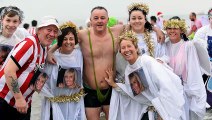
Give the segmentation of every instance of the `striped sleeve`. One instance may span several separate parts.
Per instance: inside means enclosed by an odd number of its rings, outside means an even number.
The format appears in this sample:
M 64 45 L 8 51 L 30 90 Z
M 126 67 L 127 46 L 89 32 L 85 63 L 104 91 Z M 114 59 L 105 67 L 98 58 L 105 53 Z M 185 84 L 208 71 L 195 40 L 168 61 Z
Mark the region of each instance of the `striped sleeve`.
M 29 62 L 29 60 L 33 54 L 34 48 L 34 43 L 33 41 L 29 39 L 25 39 L 25 40 L 15 46 L 14 50 L 13 50 L 11 58 L 13 58 L 13 61 L 18 65 L 16 66 L 22 67 L 28 60 Z

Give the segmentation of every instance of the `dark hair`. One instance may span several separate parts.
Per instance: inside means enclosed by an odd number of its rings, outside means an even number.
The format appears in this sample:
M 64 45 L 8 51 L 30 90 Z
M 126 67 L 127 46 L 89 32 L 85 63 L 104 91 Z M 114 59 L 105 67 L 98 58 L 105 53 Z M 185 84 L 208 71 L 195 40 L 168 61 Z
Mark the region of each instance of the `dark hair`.
M 212 8 L 210 8 L 208 12 L 208 16 L 210 13 L 211 11 L 212 13 Z
M 44 72 L 40 73 L 40 74 L 43 78 L 48 79 L 48 75 Z
M 196 17 L 196 13 L 195 12 L 191 12 L 191 15 L 195 17 Z
M 178 16 L 174 16 L 169 19 L 170 20 L 175 19 L 180 20 L 182 19 Z
M 181 37 L 184 41 L 188 41 L 189 40 L 186 35 L 185 33 L 181 33 Z M 175 19 L 180 20 L 182 19 L 178 16 L 174 16 L 169 19 L 170 20 Z
M 3 61 L 2 62 L 4 62 L 9 54 L 11 50 L 11 47 L 7 46 L 0 46 L 0 52 L 4 52 L 5 54 L 5 56 L 0 56 L 3 57 Z M 0 65 L 1 64 L 3 63 L 0 63 Z
M 91 11 L 91 15 L 93 11 L 97 9 L 102 10 L 104 10 L 108 13 L 107 9 L 105 7 L 99 6 L 94 7 Z
M 34 28 L 35 27 L 37 26 L 37 21 L 36 20 L 32 20 L 31 24 Z
M 76 29 L 75 29 L 71 27 L 66 27 L 68 28 L 65 28 L 61 30 L 62 33 L 59 37 L 58 35 L 58 40 L 57 44 L 60 48 L 61 47 L 64 40 L 64 37 L 71 32 L 74 36 L 75 40 L 75 44 L 79 43 L 78 42 L 77 32 Z
M 29 28 L 29 24 L 28 23 L 24 23 L 23 26 L 26 30 L 27 29 Z
M 155 24 L 157 20 L 156 16 L 151 16 L 150 19 L 151 20 L 155 22 Z
M 145 29 L 150 32 L 150 30 L 151 32 L 153 28 L 152 27 L 152 26 L 149 21 L 148 22 L 146 15 L 147 17 L 147 13 L 143 10 L 141 10 L 137 8 L 133 8 L 133 9 L 129 11 L 129 17 L 128 21 L 130 21 L 130 17 L 132 12 L 135 11 L 140 11 L 144 14 L 146 22 L 144 26 Z

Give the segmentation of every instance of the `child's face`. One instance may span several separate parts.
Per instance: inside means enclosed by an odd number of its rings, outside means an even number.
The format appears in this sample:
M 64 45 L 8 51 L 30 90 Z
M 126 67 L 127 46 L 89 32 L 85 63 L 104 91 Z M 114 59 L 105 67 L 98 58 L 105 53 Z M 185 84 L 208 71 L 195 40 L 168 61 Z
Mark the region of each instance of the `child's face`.
M 141 91 L 141 86 L 136 77 L 134 77 L 130 80 L 130 84 L 133 90 L 136 94 L 136 95 L 140 93 Z
M 6 35 L 11 35 L 15 32 L 17 28 L 20 24 L 19 16 L 17 15 L 13 16 L 15 17 L 10 17 L 7 15 L 3 18 L 2 22 L 3 26 L 3 34 Z
M 64 76 L 65 82 L 66 85 L 69 86 L 73 86 L 74 84 L 74 77 L 75 77 L 74 73 L 68 72 L 66 72 Z
M 36 90 L 40 91 L 44 85 L 46 81 L 46 78 L 42 77 L 44 76 L 39 75 L 38 79 L 37 79 L 35 87 L 36 87 Z

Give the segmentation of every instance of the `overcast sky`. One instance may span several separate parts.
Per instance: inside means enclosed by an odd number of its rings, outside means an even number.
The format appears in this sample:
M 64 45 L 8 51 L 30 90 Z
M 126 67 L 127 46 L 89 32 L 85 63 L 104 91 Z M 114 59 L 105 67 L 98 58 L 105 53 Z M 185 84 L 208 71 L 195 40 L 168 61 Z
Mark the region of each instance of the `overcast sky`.
M 107 8 L 110 16 L 114 16 L 120 19 L 124 22 L 126 22 L 128 17 L 127 8 L 128 5 L 133 2 L 142 2 L 148 4 L 150 9 L 150 13 L 149 16 L 152 15 L 156 15 L 158 11 L 162 11 L 165 16 L 178 15 L 187 15 L 191 12 L 193 11 L 199 13 L 207 13 L 208 9 L 212 7 L 212 0 L 0 0 L 0 4 L 1 8 L 3 6 L 14 5 L 20 8 L 24 11 L 24 15 L 25 17 L 24 22 L 26 22 L 30 23 L 32 19 L 36 19 L 38 20 L 42 17 L 48 15 L 52 15 L 58 18 L 59 22 L 63 22 L 69 20 L 73 21 L 74 22 L 78 25 L 83 25 L 84 27 L 86 19 L 89 18 L 90 14 L 90 10 L 94 7 L 98 5 L 103 6 Z

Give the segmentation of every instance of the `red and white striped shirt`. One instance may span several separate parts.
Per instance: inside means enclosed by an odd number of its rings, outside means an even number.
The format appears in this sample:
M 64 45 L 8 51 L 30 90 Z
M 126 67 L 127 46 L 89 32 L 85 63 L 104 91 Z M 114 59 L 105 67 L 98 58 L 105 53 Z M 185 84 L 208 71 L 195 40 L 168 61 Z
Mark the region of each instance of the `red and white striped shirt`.
M 32 27 L 28 29 L 28 31 L 31 35 L 35 35 L 36 33 L 36 27 Z
M 34 74 L 34 69 L 36 69 L 36 66 L 40 66 L 40 68 L 43 68 L 45 63 L 45 59 L 47 55 L 47 47 L 43 48 L 40 44 L 38 39 L 37 36 L 31 36 L 27 38 L 26 38 L 15 46 L 9 56 L 16 64 L 19 68 L 20 69 L 16 72 L 17 76 L 17 80 L 20 88 L 20 90 L 29 106 L 31 105 L 31 99 L 32 95 L 34 92 L 35 91 L 29 88 L 29 84 Z M 12 93 L 9 89 L 6 83 L 6 81 L 4 73 L 4 69 L 5 65 L 4 65 L 0 72 L 0 97 L 7 101 L 7 103 L 14 107 L 15 103 L 15 99 Z M 6 63 L 8 60 L 7 58 L 7 60 Z

